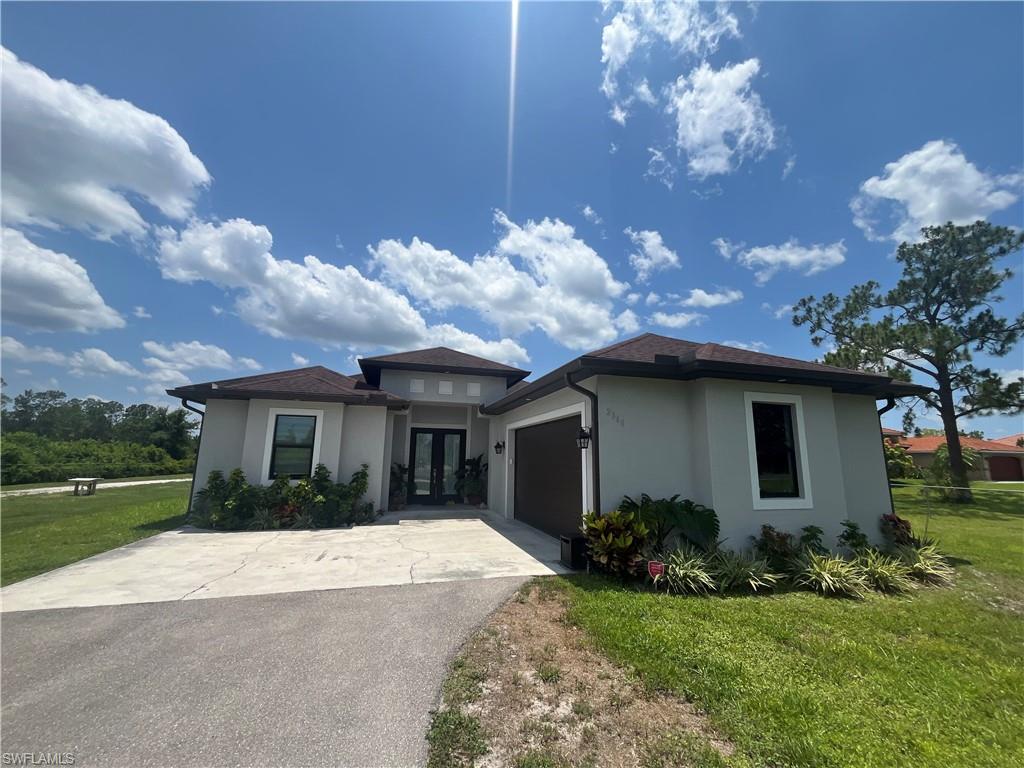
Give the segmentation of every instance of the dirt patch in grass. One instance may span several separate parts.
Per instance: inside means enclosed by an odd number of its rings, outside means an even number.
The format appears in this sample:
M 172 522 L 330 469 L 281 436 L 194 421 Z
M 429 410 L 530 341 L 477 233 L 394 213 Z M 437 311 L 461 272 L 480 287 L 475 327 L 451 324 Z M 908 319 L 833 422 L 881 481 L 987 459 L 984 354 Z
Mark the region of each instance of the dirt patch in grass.
M 435 719 L 457 717 L 477 725 L 487 744 L 487 753 L 431 738 L 431 764 L 485 768 L 642 768 L 729 765 L 734 754 L 733 746 L 710 727 L 706 718 L 687 702 L 675 696 L 647 689 L 637 680 L 590 647 L 582 631 L 565 620 L 565 595 L 550 580 L 540 579 L 530 583 L 492 617 L 486 626 L 471 640 L 454 664 L 443 691 L 444 704 Z

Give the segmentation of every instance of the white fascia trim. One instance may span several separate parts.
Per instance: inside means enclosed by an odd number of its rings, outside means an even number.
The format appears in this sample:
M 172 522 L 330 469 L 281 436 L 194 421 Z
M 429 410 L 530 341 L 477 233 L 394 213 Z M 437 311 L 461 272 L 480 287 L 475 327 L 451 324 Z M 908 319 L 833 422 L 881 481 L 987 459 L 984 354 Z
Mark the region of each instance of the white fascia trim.
M 269 472 L 276 418 L 279 415 L 316 416 L 313 452 L 312 470 L 320 461 L 321 440 L 324 423 L 324 411 L 310 409 L 276 408 L 268 409 L 268 420 L 266 433 L 265 448 L 261 470 L 261 483 L 270 481 Z
M 802 404 L 802 397 L 798 395 L 746 391 L 744 395 L 744 402 L 753 507 L 754 510 L 792 510 L 813 508 L 813 500 Z M 792 405 L 794 409 L 798 455 L 801 496 L 794 498 L 761 498 L 757 466 L 755 434 L 753 420 L 752 405 L 756 402 L 782 403 Z

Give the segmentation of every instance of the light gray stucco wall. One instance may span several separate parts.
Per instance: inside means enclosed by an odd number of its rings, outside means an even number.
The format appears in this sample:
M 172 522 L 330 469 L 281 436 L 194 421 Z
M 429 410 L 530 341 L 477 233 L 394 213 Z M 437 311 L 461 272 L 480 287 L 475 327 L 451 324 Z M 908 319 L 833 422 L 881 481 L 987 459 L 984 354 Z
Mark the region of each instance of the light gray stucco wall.
M 824 542 L 831 546 L 840 531 L 840 522 L 847 517 L 846 496 L 832 391 L 828 388 L 719 380 L 707 380 L 705 385 L 712 496 L 711 504 L 719 516 L 722 538 L 730 549 L 744 549 L 750 545 L 750 536 L 757 534 L 764 523 L 770 524 L 781 530 L 797 533 L 803 525 L 817 525 L 824 529 Z M 746 419 L 745 391 L 801 395 L 802 401 L 810 483 L 813 506 L 806 509 L 754 509 Z
M 391 463 L 408 464 L 408 450 L 406 442 L 406 435 L 408 424 L 408 416 L 404 414 L 395 414 L 393 418 L 393 432 L 391 444 Z
M 507 387 L 505 377 L 483 376 L 472 376 L 457 374 L 443 374 L 409 371 L 381 370 L 380 388 L 404 399 L 414 402 L 426 402 L 472 404 L 484 404 L 496 401 L 505 395 Z M 453 381 L 453 395 L 441 395 L 438 391 L 438 381 Z M 410 393 L 410 379 L 424 379 L 424 391 L 420 393 Z M 468 396 L 467 386 L 471 382 L 480 383 L 480 396 Z
M 387 478 L 385 454 L 386 443 L 387 409 L 383 406 L 348 406 L 345 411 L 344 427 L 340 435 L 340 454 L 337 476 L 340 481 L 348 482 L 352 474 L 364 463 L 369 464 L 367 500 L 373 501 L 377 509 L 387 509 Z
M 468 406 L 462 405 L 455 407 L 442 405 L 424 404 L 413 404 L 410 409 L 412 422 L 411 426 L 436 426 L 465 429 L 467 428 L 468 414 Z
M 205 407 L 202 429 L 202 437 L 197 459 L 194 491 L 198 492 L 204 487 L 209 473 L 214 470 L 221 470 L 226 475 L 233 469 L 242 465 L 242 450 L 245 437 L 248 408 L 248 402 L 243 400 L 209 399 Z
M 323 463 L 331 472 L 333 477 L 337 480 L 343 419 L 349 416 L 343 404 L 306 401 L 272 400 L 255 399 L 248 401 L 247 426 L 243 448 L 241 466 L 250 482 L 266 484 L 271 482 L 263 465 L 267 440 L 267 434 L 271 409 L 280 409 L 284 412 L 321 411 L 323 418 L 319 456 L 314 458 L 314 463 Z
M 480 417 L 474 414 L 471 420 L 471 427 L 467 454 L 467 458 L 474 458 L 482 454 L 484 455 L 484 462 L 489 464 L 494 459 L 492 444 L 490 441 L 490 430 L 489 419 L 485 417 Z
M 892 511 L 876 404 L 872 397 L 852 395 L 834 394 L 834 405 L 842 466 L 848 519 L 858 523 L 862 531 L 876 544 L 881 544 L 879 517 Z
M 603 512 L 616 508 L 626 494 L 637 499 L 644 491 L 655 498 L 691 493 L 692 486 L 691 455 L 704 452 L 704 443 L 695 441 L 690 421 L 689 402 L 689 382 L 604 376 L 598 378 L 599 394 L 599 424 L 601 469 L 601 496 Z

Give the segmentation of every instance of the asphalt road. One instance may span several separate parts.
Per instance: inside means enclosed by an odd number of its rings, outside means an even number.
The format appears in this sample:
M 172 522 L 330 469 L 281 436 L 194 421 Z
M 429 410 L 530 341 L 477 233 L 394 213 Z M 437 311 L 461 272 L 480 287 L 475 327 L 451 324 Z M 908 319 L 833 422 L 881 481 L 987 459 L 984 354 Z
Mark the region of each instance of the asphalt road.
M 450 659 L 472 631 L 526 579 L 520 577 L 169 602 L 5 613 L 2 622 L 2 697 L 0 749 L 4 752 L 71 752 L 77 766 L 338 766 L 366 768 L 424 765 L 426 757 L 425 731 Z

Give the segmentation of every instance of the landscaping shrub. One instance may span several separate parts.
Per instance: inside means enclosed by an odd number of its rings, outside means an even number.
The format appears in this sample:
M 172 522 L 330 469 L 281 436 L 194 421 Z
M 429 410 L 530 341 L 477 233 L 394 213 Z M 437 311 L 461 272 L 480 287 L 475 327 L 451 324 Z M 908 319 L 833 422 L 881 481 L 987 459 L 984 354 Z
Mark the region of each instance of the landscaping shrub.
M 621 576 L 633 575 L 638 572 L 643 561 L 643 552 L 649 532 L 645 525 L 635 513 L 618 510 L 601 515 L 589 511 L 584 517 L 582 531 L 587 541 L 591 559 L 603 570 L 614 575 Z
M 907 520 L 900 517 L 894 513 L 881 515 L 880 522 L 880 529 L 883 536 L 890 548 L 894 548 L 910 546 L 917 546 L 921 543 L 913 534 L 911 523 Z
M 897 557 L 890 556 L 873 549 L 863 549 L 859 553 L 855 561 L 868 585 L 875 590 L 884 593 L 900 593 L 908 591 L 914 587 L 908 566 Z
M 850 520 L 845 520 L 841 523 L 843 530 L 837 539 L 837 545 L 855 554 L 867 549 L 869 545 L 868 537 L 861 531 L 858 524 Z
M 705 595 L 717 589 L 712 573 L 712 567 L 707 556 L 695 548 L 685 545 L 662 558 L 665 566 L 664 573 L 653 578 L 655 587 L 664 587 L 668 592 L 676 594 L 686 594 Z
M 713 556 L 710 562 L 711 572 L 719 592 L 741 591 L 750 592 L 769 591 L 777 585 L 781 577 L 777 574 L 771 572 L 766 561 L 745 553 L 738 553 L 726 550 L 719 550 Z
M 897 549 L 897 554 L 904 565 L 908 568 L 910 577 L 924 583 L 940 586 L 948 586 L 953 583 L 955 571 L 933 543 L 917 546 L 903 546 Z
M 867 585 L 862 571 L 855 563 L 833 555 L 820 555 L 808 550 L 800 560 L 800 567 L 795 576 L 794 582 L 798 585 L 827 596 L 859 598 L 863 596 Z
M 485 460 L 486 454 L 481 453 L 478 457 L 466 459 L 463 468 L 457 471 L 455 489 L 469 504 L 477 505 L 487 500 L 487 482 L 488 464 Z
M 824 547 L 822 538 L 824 533 L 823 529 L 818 526 L 813 525 L 803 526 L 799 540 L 799 548 L 801 552 L 808 550 L 816 554 L 823 555 L 828 553 L 828 549 Z
M 924 488 L 920 492 L 925 495 L 938 496 L 949 501 L 958 501 L 961 497 L 959 491 L 953 489 L 957 484 L 954 480 L 951 468 L 947 443 L 941 443 L 935 451 L 932 463 L 924 471 L 925 484 L 938 487 Z M 968 471 L 974 469 L 979 466 L 982 459 L 976 450 L 962 445 L 961 450 L 964 464 Z
M 767 562 L 768 566 L 774 571 L 783 572 L 791 570 L 793 561 L 799 556 L 799 550 L 792 534 L 778 531 L 772 525 L 762 525 L 760 537 L 753 537 L 753 547 L 756 554 Z
M 713 509 L 687 499 L 680 500 L 678 494 L 668 498 L 654 499 L 647 494 L 642 493 L 639 502 L 628 496 L 624 497 L 618 508 L 622 512 L 634 514 L 649 529 L 649 543 L 651 551 L 660 552 L 685 543 L 705 551 L 712 551 L 716 546 L 720 529 L 717 515 Z
M 211 471 L 204 488 L 197 493 L 189 521 L 193 526 L 222 530 L 262 530 L 286 528 L 324 528 L 369 522 L 375 517 L 372 503 L 360 503 L 368 488 L 368 465 L 364 465 L 353 474 L 349 483 L 333 483 L 329 469 L 319 463 L 311 477 L 293 484 L 281 477 L 268 486 L 249 484 L 241 469 L 233 470 L 226 480 L 220 471 Z
M 902 446 L 889 440 L 883 440 L 883 446 L 887 475 L 889 479 L 921 478 L 921 472 L 906 449 Z

